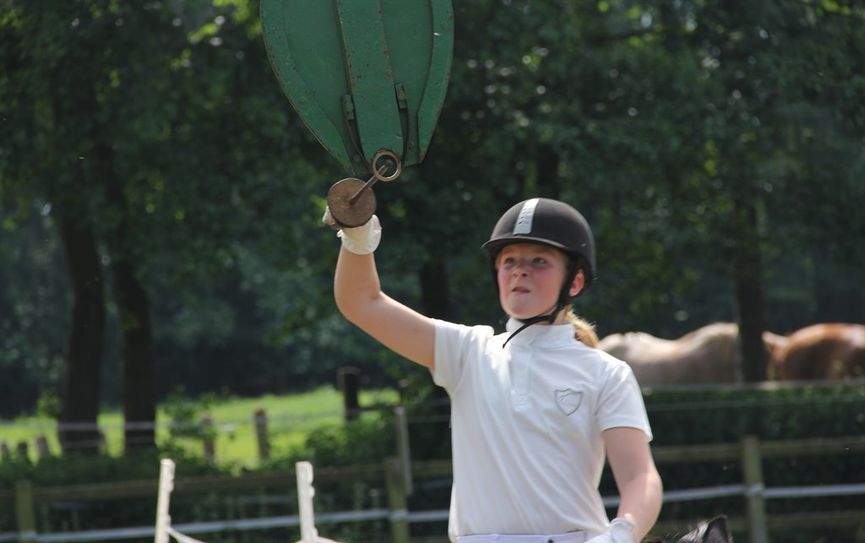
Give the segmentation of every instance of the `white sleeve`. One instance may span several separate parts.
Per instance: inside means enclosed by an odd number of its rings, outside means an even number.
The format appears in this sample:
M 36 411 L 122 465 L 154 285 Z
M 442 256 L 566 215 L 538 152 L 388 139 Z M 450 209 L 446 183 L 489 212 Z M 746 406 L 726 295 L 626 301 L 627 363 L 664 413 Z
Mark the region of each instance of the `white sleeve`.
M 492 328 L 484 326 L 467 326 L 440 320 L 434 319 L 435 329 L 435 366 L 432 373 L 434 382 L 447 390 L 450 395 L 458 388 L 463 379 L 467 362 L 481 346 L 485 337 L 492 335 Z
M 600 392 L 597 414 L 596 414 L 601 431 L 616 427 L 628 427 L 640 429 L 645 433 L 650 442 L 653 437 L 641 391 L 632 370 L 627 364 L 622 362 L 613 366 L 606 382 Z

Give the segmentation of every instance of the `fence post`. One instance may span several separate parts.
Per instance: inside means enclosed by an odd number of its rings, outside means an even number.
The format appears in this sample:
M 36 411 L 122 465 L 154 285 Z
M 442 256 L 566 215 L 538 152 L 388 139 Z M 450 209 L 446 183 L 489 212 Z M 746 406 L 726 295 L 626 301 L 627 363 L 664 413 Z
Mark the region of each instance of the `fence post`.
M 11 451 L 7 442 L 5 441 L 0 441 L 0 458 L 4 461 L 10 461 L 12 457 Z
M 268 422 L 266 412 L 263 408 L 259 408 L 255 411 L 254 418 L 254 422 L 259 454 L 259 460 L 263 462 L 269 460 L 270 456 L 270 446 L 268 428 Z
M 747 502 L 747 515 L 750 538 L 751 543 L 769 543 L 764 493 L 765 486 L 763 480 L 759 442 L 757 436 L 744 436 L 742 443 L 742 457 L 746 498 Z
M 16 454 L 19 460 L 29 461 L 29 447 L 27 441 L 19 441 L 16 446 Z
M 385 463 L 385 469 L 386 483 L 388 494 L 388 500 L 390 515 L 390 521 L 393 543 L 409 543 L 410 539 L 410 532 L 408 519 L 407 502 L 405 491 L 401 461 L 397 458 L 388 458 Z
M 369 491 L 370 500 L 372 509 L 379 509 L 381 506 L 381 492 L 376 488 L 371 488 Z M 382 533 L 382 522 L 376 520 L 373 525 L 373 534 L 372 541 L 383 541 L 384 537 Z
M 35 441 L 38 457 L 41 460 L 50 457 L 50 448 L 46 436 L 42 434 L 37 436 Z
M 404 406 L 400 405 L 394 408 L 396 433 L 397 437 L 398 456 L 401 462 L 405 492 L 407 496 L 413 495 L 413 479 L 412 475 L 410 445 L 407 419 Z
M 357 419 L 359 412 L 359 402 L 358 395 L 360 370 L 356 367 L 341 367 L 338 371 L 338 384 L 343 396 L 344 410 L 344 417 L 345 421 L 351 421 Z
M 403 405 L 407 402 L 408 386 L 408 379 L 401 379 L 396 382 L 396 388 L 398 396 L 398 404 Z
M 33 497 L 33 489 L 31 481 L 18 481 L 15 486 L 15 504 L 16 520 L 19 537 L 18 543 L 37 543 L 37 537 L 35 519 Z
M 214 426 L 212 418 L 207 414 L 200 419 L 200 424 L 203 446 L 203 453 L 206 460 L 213 461 L 215 457 L 215 449 Z

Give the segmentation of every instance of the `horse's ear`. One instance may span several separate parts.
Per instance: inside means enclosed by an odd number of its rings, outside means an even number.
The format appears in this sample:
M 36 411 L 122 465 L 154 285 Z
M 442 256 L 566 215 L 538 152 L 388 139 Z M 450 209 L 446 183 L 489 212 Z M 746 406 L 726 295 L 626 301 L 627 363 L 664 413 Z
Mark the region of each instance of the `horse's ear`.
M 703 540 L 704 543 L 732 543 L 732 539 L 729 534 L 726 523 L 726 517 L 722 516 L 718 516 L 708 521 Z
M 679 539 L 677 543 L 732 543 L 732 540 L 727 529 L 725 516 L 718 516 L 708 521 L 699 523 L 699 526 Z

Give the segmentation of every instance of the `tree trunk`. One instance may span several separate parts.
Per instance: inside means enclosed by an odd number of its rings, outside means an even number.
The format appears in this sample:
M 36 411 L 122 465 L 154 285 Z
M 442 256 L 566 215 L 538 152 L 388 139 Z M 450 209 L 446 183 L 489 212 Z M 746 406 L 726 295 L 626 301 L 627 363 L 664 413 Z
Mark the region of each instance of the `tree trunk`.
M 153 351 L 152 328 L 148 295 L 133 272 L 129 263 L 121 259 L 111 266 L 114 282 L 114 294 L 120 316 L 122 338 L 121 355 L 121 375 L 123 406 L 125 424 L 124 435 L 124 449 L 155 447 L 155 424 L 156 416 L 155 387 L 153 367 Z
M 762 337 L 765 327 L 763 312 L 763 288 L 761 282 L 754 278 L 738 278 L 736 284 L 736 293 L 740 316 L 739 329 L 743 366 L 743 377 L 746 382 L 758 382 L 767 379 L 767 370 L 766 349 Z
M 442 261 L 437 259 L 430 262 L 425 263 L 420 270 L 421 300 L 422 312 L 429 317 L 441 319 L 452 319 L 449 297 L 447 272 Z
M 72 291 L 71 323 L 63 382 L 62 400 L 58 438 L 64 452 L 78 451 L 92 454 L 98 452 L 100 444 L 100 434 L 96 425 L 100 406 L 100 372 L 104 346 L 105 320 L 105 305 L 104 282 L 95 238 L 88 227 L 70 220 L 62 220 L 60 226 Z M 85 425 L 77 428 L 68 425 Z
M 762 260 L 757 221 L 757 210 L 755 204 L 740 198 L 734 198 L 738 234 L 735 271 L 735 292 L 739 317 L 739 335 L 742 358 L 742 377 L 747 382 L 757 382 L 767 379 L 767 368 L 766 351 L 762 337 L 765 328 L 764 313 L 764 300 L 762 280 Z
M 436 259 L 424 264 L 419 272 L 421 291 L 421 312 L 429 317 L 446 320 L 452 319 L 449 295 L 447 271 L 442 260 Z M 435 417 L 442 417 L 444 421 L 450 414 L 449 398 L 444 388 L 435 385 L 430 381 L 431 390 L 430 399 L 433 404 L 432 412 Z M 450 429 L 448 424 L 434 424 L 426 427 L 425 432 L 431 430 L 429 437 L 432 444 L 440 445 L 450 443 Z M 429 449 L 437 448 L 434 446 Z
M 124 418 L 124 449 L 155 447 L 156 404 L 153 362 L 153 342 L 149 298 L 137 274 L 137 264 L 129 249 L 131 238 L 127 201 L 122 182 L 116 178 L 113 162 L 113 150 L 109 143 L 102 142 L 96 149 L 100 167 L 99 174 L 106 190 L 107 197 L 120 217 L 108 237 L 112 260 L 113 292 L 118 311 L 121 331 L 121 369 L 120 373 Z

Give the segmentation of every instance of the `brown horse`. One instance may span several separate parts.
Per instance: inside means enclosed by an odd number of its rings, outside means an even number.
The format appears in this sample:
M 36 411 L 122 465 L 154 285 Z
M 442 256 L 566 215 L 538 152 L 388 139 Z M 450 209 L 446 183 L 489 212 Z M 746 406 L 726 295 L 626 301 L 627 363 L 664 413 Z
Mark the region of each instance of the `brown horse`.
M 790 335 L 787 345 L 778 351 L 771 364 L 772 371 L 780 380 L 814 380 L 865 377 L 865 325 L 841 323 L 828 323 L 809 326 L 801 329 Z
M 720 323 L 707 325 L 677 339 L 671 340 L 658 338 L 644 332 L 631 332 L 623 334 L 612 334 L 603 338 L 597 347 L 628 363 L 642 386 L 653 386 L 667 384 L 710 383 L 731 383 L 740 381 L 741 354 L 739 344 L 738 326 L 734 323 Z M 763 337 L 768 361 L 774 351 L 787 342 L 785 337 L 764 331 Z

